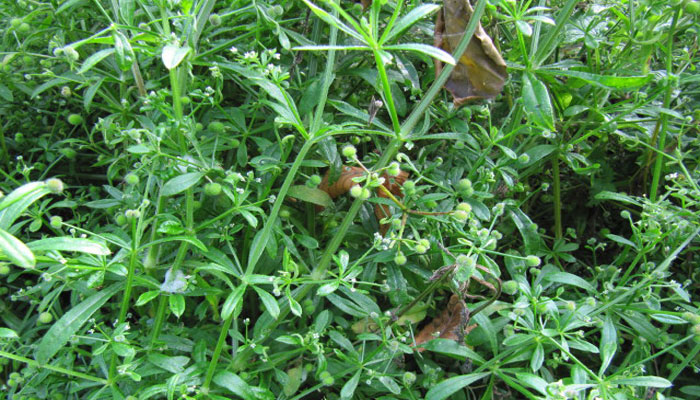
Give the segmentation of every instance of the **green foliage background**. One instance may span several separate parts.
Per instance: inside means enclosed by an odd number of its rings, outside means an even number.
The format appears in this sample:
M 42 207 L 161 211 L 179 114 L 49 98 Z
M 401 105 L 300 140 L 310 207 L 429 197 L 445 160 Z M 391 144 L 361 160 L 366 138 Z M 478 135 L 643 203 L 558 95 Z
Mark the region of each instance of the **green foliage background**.
M 435 76 L 433 57 L 449 62 L 451 57 L 430 45 L 440 3 L 377 0 L 366 9 L 352 1 L 23 0 L 0 3 L 0 190 L 0 374 L 2 399 L 282 398 L 577 399 L 690 398 L 700 396 L 697 376 L 700 330 L 698 310 L 699 156 L 698 1 L 681 1 L 479 1 L 457 53 L 461 53 L 479 20 L 505 58 L 510 76 L 501 97 L 456 108 L 442 86 L 452 67 Z M 436 338 L 418 353 L 412 345 L 416 333 L 444 309 L 452 293 L 463 292 L 475 327 L 462 342 Z M 343 165 L 364 165 L 371 172 L 355 182 L 364 189 L 332 201 L 317 187 L 325 171 L 338 175 Z M 398 203 L 375 195 L 382 172 L 395 175 L 398 168 L 410 174 Z M 375 204 L 391 205 L 391 216 L 380 222 L 374 215 Z M 488 299 L 497 276 L 504 291 L 493 303 Z M 368 109 L 374 98 L 384 105 L 370 123 Z M 390 225 L 384 238 L 377 233 L 381 222 Z M 435 282 L 436 271 L 449 272 Z

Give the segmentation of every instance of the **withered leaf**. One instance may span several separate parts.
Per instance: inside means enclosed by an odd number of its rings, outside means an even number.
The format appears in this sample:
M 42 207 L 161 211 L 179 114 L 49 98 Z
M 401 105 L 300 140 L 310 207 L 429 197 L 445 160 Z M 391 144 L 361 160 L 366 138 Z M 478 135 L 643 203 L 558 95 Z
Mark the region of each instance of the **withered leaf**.
M 353 178 L 363 176 L 365 171 L 359 167 L 342 166 L 339 178 L 334 182 L 330 184 L 330 170 L 325 173 L 319 188 L 327 193 L 333 199 L 348 192 L 357 183 L 353 181 Z M 397 197 L 404 197 L 401 191 L 401 187 L 408 177 L 407 171 L 400 171 L 399 175 L 395 176 L 390 176 L 386 173 L 382 175 L 384 182 L 383 186 L 393 195 Z M 390 215 L 389 205 L 378 204 L 375 207 L 375 216 L 380 220 Z M 388 224 L 380 224 L 380 232 L 383 236 L 389 228 Z M 388 198 L 383 190 L 377 189 L 376 193 L 378 197 Z
M 460 343 L 464 341 L 464 336 L 476 327 L 476 324 L 467 326 L 469 319 L 469 312 L 464 302 L 460 296 L 453 294 L 450 298 L 447 306 L 438 317 L 435 318 L 418 333 L 415 338 L 415 345 L 418 352 L 424 351 L 424 348 L 418 346 L 436 338 L 451 339 Z
M 505 62 L 493 43 L 479 23 L 477 28 L 466 50 L 459 60 L 444 87 L 453 94 L 455 106 L 459 106 L 469 101 L 493 98 L 501 92 L 508 76 Z M 469 0 L 445 0 L 443 10 L 438 13 L 435 26 L 434 45 L 450 53 L 456 48 L 473 13 Z M 442 70 L 443 63 L 436 59 L 435 64 L 436 77 Z

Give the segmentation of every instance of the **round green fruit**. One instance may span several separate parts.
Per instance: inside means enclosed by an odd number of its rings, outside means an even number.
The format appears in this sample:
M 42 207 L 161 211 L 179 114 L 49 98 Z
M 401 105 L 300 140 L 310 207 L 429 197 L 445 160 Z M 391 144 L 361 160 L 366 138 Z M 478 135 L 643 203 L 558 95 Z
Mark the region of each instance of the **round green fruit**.
M 213 132 L 219 134 L 224 132 L 225 130 L 225 126 L 222 122 L 218 121 L 213 121 L 208 125 L 208 129 Z
M 209 196 L 213 197 L 217 196 L 221 194 L 222 188 L 221 184 L 215 182 L 211 182 L 211 183 L 206 184 L 204 190 L 206 195 Z
M 72 125 L 78 125 L 82 123 L 83 121 L 83 119 L 81 115 L 77 114 L 70 114 L 67 119 L 68 123 Z
M 217 14 L 211 14 L 209 17 L 209 22 L 214 26 L 218 26 L 222 24 L 222 20 L 220 16 Z
M 50 323 L 53 319 L 53 317 L 51 313 L 47 312 L 43 312 L 41 313 L 40 313 L 38 318 L 38 322 L 42 324 L 46 324 Z
M 125 176 L 124 181 L 129 185 L 134 185 L 138 184 L 140 180 L 139 176 L 133 173 L 130 173 Z
M 24 22 L 17 27 L 17 31 L 24 34 L 28 33 L 31 31 L 31 27 L 28 23 Z
M 55 194 L 59 194 L 63 192 L 64 188 L 64 184 L 63 183 L 60 179 L 56 178 L 53 178 L 46 181 L 47 188 L 53 193 Z

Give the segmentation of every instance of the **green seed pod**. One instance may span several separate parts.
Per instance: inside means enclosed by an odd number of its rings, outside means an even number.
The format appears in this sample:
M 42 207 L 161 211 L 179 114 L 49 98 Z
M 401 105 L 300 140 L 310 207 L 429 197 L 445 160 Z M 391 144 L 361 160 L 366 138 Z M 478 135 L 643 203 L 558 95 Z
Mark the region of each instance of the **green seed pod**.
M 526 261 L 527 265 L 531 267 L 539 266 L 541 264 L 541 260 L 539 257 L 532 255 L 528 256 L 527 255 Z
M 28 23 L 24 22 L 23 22 L 17 27 L 17 31 L 23 34 L 29 33 L 31 31 L 31 27 Z
M 139 176 L 134 173 L 130 173 L 125 176 L 124 181 L 129 185 L 137 185 L 140 181 L 140 180 Z
M 53 193 L 55 194 L 59 194 L 63 192 L 64 188 L 64 184 L 63 183 L 60 179 L 56 178 L 53 178 L 46 181 L 47 188 Z
M 220 16 L 217 14 L 212 13 L 209 17 L 209 21 L 214 27 L 219 26 L 222 24 L 222 20 Z
M 50 219 L 50 226 L 56 229 L 60 228 L 63 222 L 61 217 L 59 216 L 52 216 Z
M 218 121 L 213 121 L 208 125 L 208 129 L 213 132 L 219 134 L 224 132 L 225 130 L 225 126 L 222 122 Z
M 9 274 L 11 270 L 8 264 L 6 263 L 0 263 L 0 275 L 3 276 Z
M 68 123 L 75 126 L 81 124 L 83 121 L 83 119 L 81 115 L 77 114 L 70 114 L 67 119 Z
M 515 280 L 510 280 L 503 283 L 502 290 L 505 294 L 513 295 L 517 292 L 518 288 L 518 284 Z
M 357 153 L 356 148 L 352 145 L 347 145 L 343 147 L 342 152 L 343 156 L 347 157 L 348 158 L 353 158 L 355 157 Z
M 398 265 L 405 265 L 407 262 L 407 258 L 403 253 L 399 251 L 394 258 L 394 262 Z
M 215 182 L 211 182 L 211 183 L 206 184 L 204 190 L 206 195 L 209 196 L 213 197 L 217 196 L 222 193 L 222 188 L 221 184 Z
M 38 318 L 38 322 L 42 324 L 46 324 L 50 323 L 53 319 L 53 317 L 51 313 L 47 312 L 41 312 Z

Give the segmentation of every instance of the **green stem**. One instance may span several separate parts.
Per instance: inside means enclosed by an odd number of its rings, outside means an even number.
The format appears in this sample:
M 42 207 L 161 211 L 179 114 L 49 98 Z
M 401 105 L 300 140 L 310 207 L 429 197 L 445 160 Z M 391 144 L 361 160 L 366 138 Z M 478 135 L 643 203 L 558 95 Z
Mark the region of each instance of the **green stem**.
M 667 110 L 670 106 L 673 89 L 672 81 L 673 69 L 673 48 L 674 32 L 682 9 L 679 5 L 676 9 L 668 35 L 668 41 L 666 51 L 666 68 L 667 84 L 663 107 Z M 663 157 L 656 156 L 649 198 L 653 202 L 657 201 L 658 188 L 663 168 Z M 667 133 L 668 117 L 668 113 L 661 113 L 660 118 L 660 122 L 661 128 L 657 146 L 658 152 L 663 152 L 664 150 Z
M 0 350 L 0 357 L 4 357 L 13 360 L 27 364 L 38 369 L 44 369 L 83 379 L 107 385 L 110 381 L 101 378 L 64 368 L 48 364 L 43 365 L 32 359 L 16 355 Z
M 559 155 L 558 150 L 552 159 L 553 184 L 554 206 L 555 235 L 555 239 L 561 239 L 563 235 L 562 234 L 561 205 L 561 187 L 560 178 Z
M 387 104 L 387 109 L 388 109 L 394 131 L 399 139 L 401 136 L 401 127 L 399 123 L 397 113 L 391 92 L 391 89 L 386 70 L 383 63 L 380 53 L 378 49 L 373 50 L 378 71 L 382 84 L 384 97 Z
M 126 284 L 118 318 L 117 325 L 123 323 L 126 317 L 129 307 L 132 288 L 136 264 L 137 264 L 140 235 L 137 234 L 141 226 L 140 219 L 134 219 L 132 222 L 132 230 L 131 251 L 127 275 Z M 117 363 L 117 354 L 113 352 L 109 370 L 109 382 L 114 383 Z
M 225 320 L 221 328 L 218 340 L 210 362 L 207 371 L 205 379 L 203 386 L 203 391 L 207 393 L 216 370 L 217 364 L 228 334 L 229 329 L 233 320 L 233 313 L 230 317 Z
M 150 342 L 151 346 L 151 350 L 154 346 L 155 342 L 160 334 L 165 317 L 166 307 L 166 297 L 162 293 L 159 297 L 155 320 Z
M 292 184 L 296 178 L 296 174 L 307 154 L 316 141 L 316 139 L 311 139 L 306 141 L 300 150 L 294 162 L 290 168 L 277 196 L 276 200 L 261 233 L 260 240 L 254 242 L 253 246 L 250 251 L 250 254 L 247 265 L 245 275 L 248 276 L 252 274 L 256 265 L 260 258 L 272 233 L 273 228 L 287 193 Z

